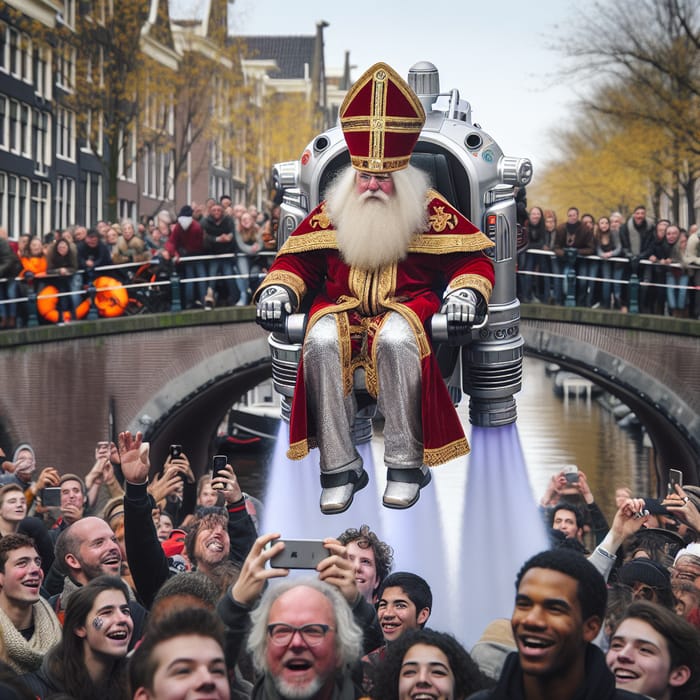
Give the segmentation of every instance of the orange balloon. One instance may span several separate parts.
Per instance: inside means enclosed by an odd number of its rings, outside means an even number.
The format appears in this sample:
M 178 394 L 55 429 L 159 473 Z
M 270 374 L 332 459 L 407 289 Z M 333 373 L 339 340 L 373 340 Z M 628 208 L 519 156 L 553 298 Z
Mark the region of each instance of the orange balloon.
M 52 323 L 56 323 L 59 321 L 58 298 L 59 290 L 53 285 L 48 285 L 37 294 L 37 309 L 39 313 L 43 318 Z M 75 319 L 83 319 L 88 313 L 90 306 L 90 300 L 86 297 L 77 308 L 75 314 Z M 71 313 L 68 311 L 63 311 L 63 321 L 71 321 Z
M 97 291 L 95 295 L 95 305 L 97 306 L 99 315 L 105 317 L 116 317 L 122 315 L 128 302 L 128 292 L 118 280 L 107 276 L 102 276 L 95 279 L 94 284 Z

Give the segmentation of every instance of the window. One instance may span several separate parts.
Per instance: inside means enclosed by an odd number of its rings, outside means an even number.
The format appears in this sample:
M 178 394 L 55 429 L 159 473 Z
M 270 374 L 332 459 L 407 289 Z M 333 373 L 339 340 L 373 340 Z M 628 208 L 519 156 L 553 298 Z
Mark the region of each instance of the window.
M 5 223 L 10 238 L 17 238 L 21 233 L 33 231 L 29 226 L 30 184 L 29 180 L 12 174 L 0 173 L 0 216 Z
M 21 59 L 20 34 L 15 28 L 8 28 L 9 40 L 9 60 L 8 67 L 11 74 L 16 77 L 20 77 L 21 63 Z
M 8 142 L 10 151 L 17 153 L 19 152 L 19 103 L 14 100 L 10 100 L 9 123 L 9 138 Z
M 8 101 L 6 97 L 0 94 L 0 149 L 4 150 L 8 150 L 8 144 L 9 124 L 7 118 Z
M 51 99 L 51 86 L 49 70 L 50 62 L 50 54 L 48 50 L 41 47 L 35 46 L 33 50 L 33 83 L 36 94 L 45 99 Z
M 50 121 L 50 115 L 46 112 L 38 110 L 34 110 L 32 124 L 32 158 L 35 164 L 35 172 L 42 174 L 46 174 L 51 163 L 50 146 L 50 133 L 49 129 Z
M 90 227 L 95 225 L 102 217 L 102 177 L 97 173 L 88 173 L 86 183 L 86 193 L 85 191 L 86 203 L 85 215 L 86 217 L 86 226 Z
M 118 214 L 120 219 L 124 219 L 128 218 L 135 222 L 137 218 L 136 213 L 136 202 L 128 200 L 120 199 L 118 202 Z
M 55 204 L 55 226 L 62 229 L 75 224 L 75 181 L 69 178 L 59 176 L 56 181 Z
M 75 27 L 76 15 L 76 10 L 77 0 L 64 0 L 64 8 L 63 21 L 68 27 L 73 28 Z
M 20 107 L 19 142 L 20 152 L 23 156 L 31 157 L 31 145 L 30 147 L 31 128 L 30 109 L 28 105 L 21 103 Z
M 47 231 L 51 228 L 50 223 L 50 191 L 49 184 L 45 182 L 33 181 L 31 185 L 30 222 L 31 230 L 42 233 Z
M 73 161 L 75 160 L 76 139 L 75 126 L 75 116 L 73 112 L 64 108 L 58 108 L 56 111 L 56 118 L 57 122 L 56 127 L 56 155 L 61 158 Z
M 22 34 L 21 39 L 21 54 L 20 58 L 21 62 L 21 67 L 20 71 L 22 79 L 26 82 L 31 84 L 33 79 L 32 76 L 33 50 L 31 37 L 26 34 Z
M 57 48 L 56 53 L 56 85 L 69 92 L 73 90 L 75 85 L 76 65 L 76 49 L 65 43 L 61 43 Z
M 81 150 L 99 155 L 102 155 L 103 149 L 103 144 L 104 132 L 103 130 L 104 122 L 101 111 L 97 112 L 96 118 L 94 110 L 88 110 L 87 119 L 85 126 L 85 140 Z
M 0 21 L 0 70 L 4 72 L 8 72 L 8 59 L 7 54 L 8 46 L 7 42 L 8 34 L 8 28 L 6 24 Z
M 121 140 L 123 146 L 119 152 L 119 174 L 120 178 L 131 182 L 135 182 L 136 176 L 136 140 L 132 134 L 129 134 Z

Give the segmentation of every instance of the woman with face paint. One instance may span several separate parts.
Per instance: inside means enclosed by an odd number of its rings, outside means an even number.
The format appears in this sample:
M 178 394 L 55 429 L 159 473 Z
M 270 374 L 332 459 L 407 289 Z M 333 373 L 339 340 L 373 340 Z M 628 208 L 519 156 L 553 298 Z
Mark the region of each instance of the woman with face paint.
M 126 656 L 133 631 L 133 625 L 128 604 L 128 592 L 126 586 L 118 577 L 101 576 L 94 579 L 71 595 L 67 605 L 61 642 L 48 653 L 38 671 L 21 677 L 28 688 L 41 700 L 57 693 L 65 693 L 78 700 L 124 700 L 128 698 L 126 672 Z

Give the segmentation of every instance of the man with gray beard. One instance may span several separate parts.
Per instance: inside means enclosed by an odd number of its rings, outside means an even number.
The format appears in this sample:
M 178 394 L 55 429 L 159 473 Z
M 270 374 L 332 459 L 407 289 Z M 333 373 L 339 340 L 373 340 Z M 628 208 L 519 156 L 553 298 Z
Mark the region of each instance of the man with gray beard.
M 290 459 L 302 459 L 312 447 L 319 446 L 322 491 L 320 503 L 322 513 L 341 513 L 350 506 L 355 492 L 367 485 L 368 477 L 352 439 L 356 405 L 353 388 L 355 370 L 363 369 L 366 387 L 385 419 L 384 435 L 387 484 L 382 503 L 391 509 L 412 507 L 431 478 L 429 468 L 468 453 L 469 446 L 435 359 L 426 325 L 434 313 L 445 313 L 451 338 L 468 338 L 473 325 L 484 321 L 494 280 L 493 265 L 484 252 L 493 243 L 429 185 L 428 177 L 408 163 L 426 117 L 414 92 L 388 64 L 376 63 L 353 85 L 340 110 L 341 123 L 352 165 L 340 173 L 324 200 L 296 229 L 281 249 L 256 295 L 258 323 L 272 332 L 284 330 L 285 316 L 300 307 L 307 294 L 312 300 L 290 417 Z

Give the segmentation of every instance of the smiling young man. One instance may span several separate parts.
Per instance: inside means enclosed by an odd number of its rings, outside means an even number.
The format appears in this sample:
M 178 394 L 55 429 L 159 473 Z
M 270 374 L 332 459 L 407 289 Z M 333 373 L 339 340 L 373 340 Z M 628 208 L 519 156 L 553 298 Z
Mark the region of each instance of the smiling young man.
M 408 572 L 395 572 L 383 580 L 378 592 L 377 614 L 384 641 L 383 645 L 375 649 L 362 658 L 363 668 L 363 688 L 370 696 L 373 689 L 372 680 L 377 670 L 385 660 L 388 646 L 397 640 L 407 631 L 424 627 L 430 615 L 432 607 L 432 592 L 426 581 L 418 575 Z
M 617 700 L 642 697 L 634 693 L 616 689 L 614 677 L 606 666 L 602 652 L 592 644 L 600 629 L 605 612 L 607 593 L 605 581 L 592 564 L 577 552 L 560 548 L 536 554 L 525 563 L 516 579 L 516 598 L 511 624 L 518 651 L 508 656 L 496 688 L 471 695 L 471 700 L 554 700 L 574 698 L 578 700 Z
M 24 492 L 20 486 L 16 484 L 9 484 L 0 488 L 0 536 L 5 536 L 17 532 L 19 527 L 20 522 L 24 519 L 27 513 L 27 506 Z
M 359 592 L 368 602 L 374 604 L 379 587 L 385 578 L 391 571 L 393 564 L 393 549 L 386 543 L 381 541 L 368 525 L 364 524 L 359 529 L 349 528 L 339 535 L 338 539 L 347 549 L 348 557 L 355 567 L 355 578 Z
M 209 610 L 198 607 L 176 611 L 150 624 L 142 643 L 134 653 L 129 666 L 131 693 L 134 700 L 188 700 L 192 698 L 206 698 L 212 700 L 230 700 L 230 691 L 224 651 L 224 633 L 220 620 Z
M 11 534 L 0 539 L 0 627 L 3 645 L 0 649 L 0 658 L 18 673 L 28 673 L 38 669 L 46 652 L 61 639 L 61 629 L 59 623 L 49 604 L 39 595 L 44 576 L 41 566 L 41 560 L 32 539 L 22 534 Z
M 688 700 L 700 697 L 700 632 L 684 619 L 660 605 L 644 601 L 639 601 L 629 606 L 612 636 L 606 660 L 615 677 L 617 687 L 640 693 L 654 700 Z

